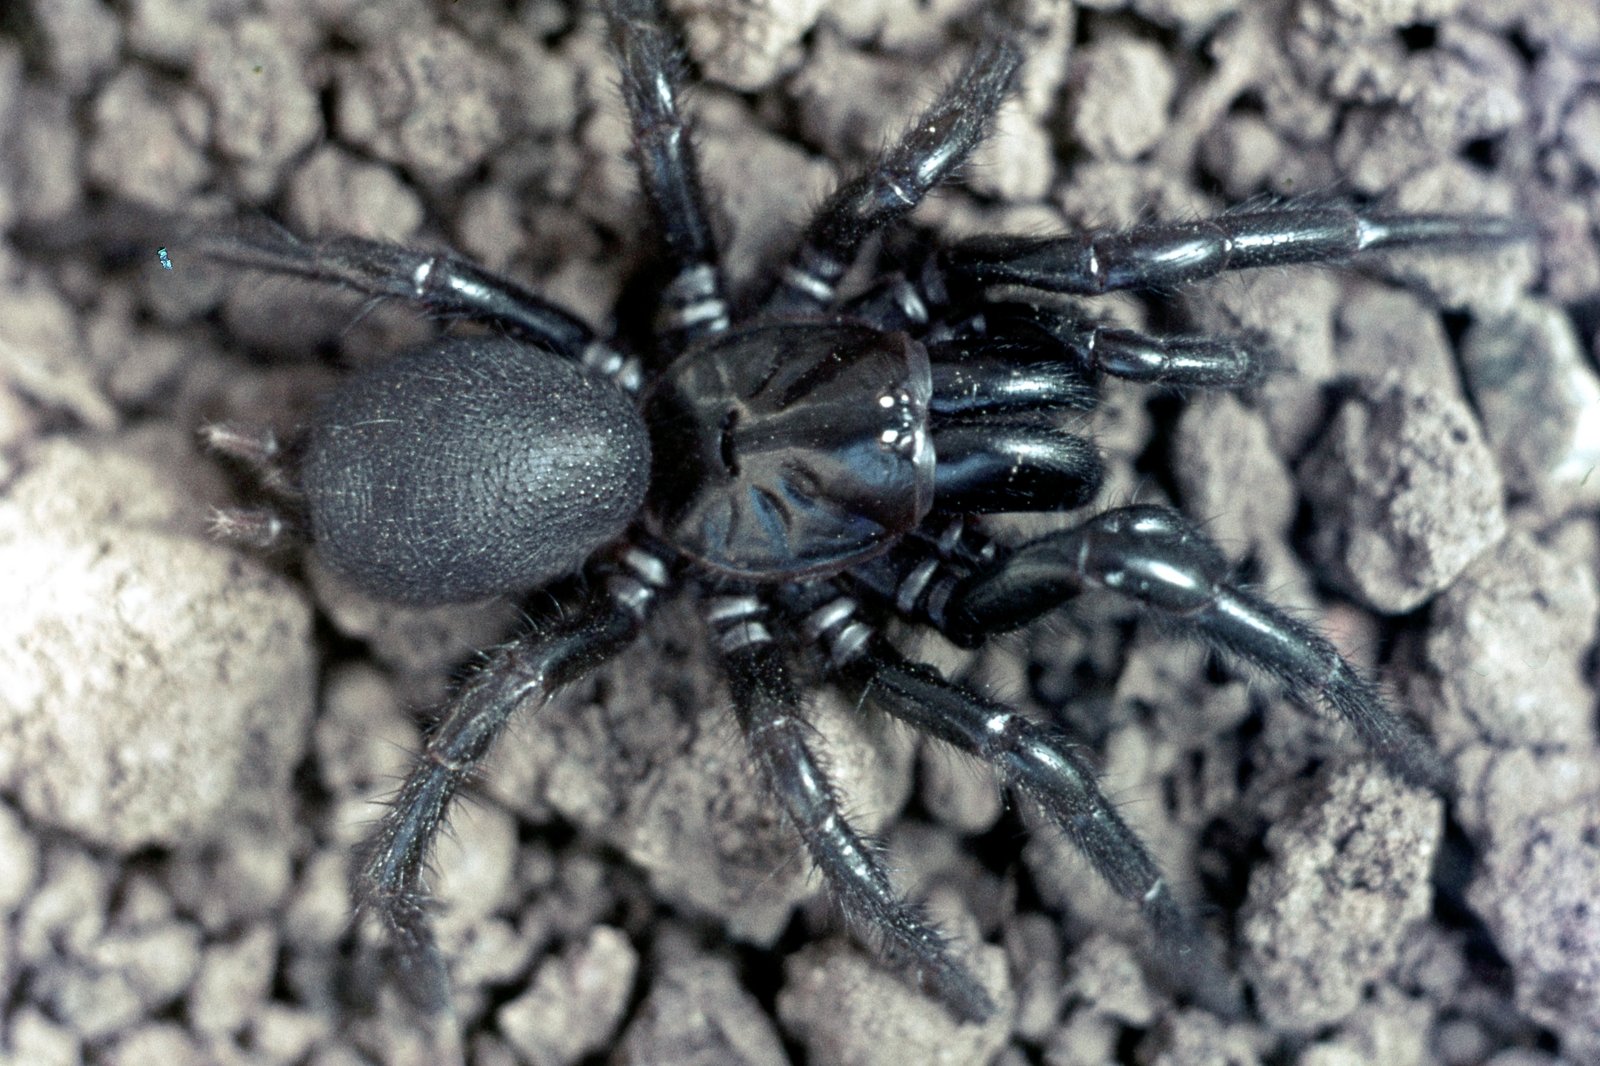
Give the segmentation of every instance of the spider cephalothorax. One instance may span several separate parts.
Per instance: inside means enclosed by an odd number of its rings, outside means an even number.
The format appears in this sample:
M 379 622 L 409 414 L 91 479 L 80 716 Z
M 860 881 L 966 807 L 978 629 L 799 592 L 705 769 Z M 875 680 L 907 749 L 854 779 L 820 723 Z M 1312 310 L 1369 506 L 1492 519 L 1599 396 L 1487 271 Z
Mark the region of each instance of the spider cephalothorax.
M 216 238 L 211 252 L 237 263 L 334 282 L 489 325 L 492 336 L 444 339 L 351 378 L 325 403 L 290 462 L 296 517 L 328 563 L 374 594 L 415 605 L 524 594 L 571 575 L 584 577 L 584 606 L 541 617 L 469 675 L 441 716 L 416 766 L 357 856 L 355 894 L 392 934 L 412 997 L 435 1011 L 446 1005 L 444 970 L 424 913 L 421 872 L 448 805 L 514 712 L 604 662 L 638 634 L 655 601 L 678 585 L 694 589 L 728 675 L 735 714 L 761 774 L 849 918 L 873 934 L 960 1018 L 990 1014 L 990 998 L 916 907 L 897 893 L 878 854 L 852 827 L 812 748 L 790 657 L 809 646 L 834 678 L 914 727 L 987 761 L 1070 837 L 1110 885 L 1171 940 L 1193 935 L 1157 865 L 1097 786 L 1091 767 L 1061 736 L 903 657 L 879 632 L 891 617 L 931 627 L 969 647 L 1026 623 L 1088 589 L 1106 589 L 1334 709 L 1402 777 L 1437 788 L 1443 776 L 1431 747 L 1326 640 L 1279 608 L 1233 584 L 1222 552 L 1186 518 L 1166 507 L 1132 506 L 1103 511 L 1074 528 L 1015 546 L 985 538 L 967 517 L 1000 511 L 1064 511 L 1093 500 L 1103 476 L 1093 443 L 1057 427 L 1051 415 L 1093 407 L 1102 375 L 1176 387 L 1232 387 L 1260 378 L 1266 355 L 1252 338 L 1160 337 L 1105 325 L 1050 297 L 1169 286 L 1239 268 L 1342 260 L 1372 248 L 1493 242 L 1517 235 L 1505 220 L 1367 212 L 1328 205 L 1272 206 L 1203 220 L 1052 237 L 983 237 L 947 244 L 888 241 L 882 275 L 852 296 L 837 288 L 867 240 L 896 226 L 973 151 L 1012 85 L 1021 54 L 1003 30 L 984 43 L 904 136 L 825 201 L 751 313 L 735 318 L 725 292 L 679 96 L 677 49 L 653 0 L 607 0 L 645 195 L 663 239 L 666 271 L 652 351 L 625 355 L 565 310 L 456 258 L 349 238 L 303 243 L 284 236 Z M 271 449 L 222 430 L 213 443 L 265 461 Z M 223 526 L 243 534 L 277 528 L 246 512 L 228 513 Z

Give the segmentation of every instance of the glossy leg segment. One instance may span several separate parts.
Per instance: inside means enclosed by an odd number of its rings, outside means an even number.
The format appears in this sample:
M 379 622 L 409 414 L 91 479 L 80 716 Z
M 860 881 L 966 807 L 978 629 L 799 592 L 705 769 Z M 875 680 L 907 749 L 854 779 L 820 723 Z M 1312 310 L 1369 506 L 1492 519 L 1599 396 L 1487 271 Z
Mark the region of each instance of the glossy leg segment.
M 452 699 L 414 766 L 371 833 L 353 854 L 352 890 L 358 912 L 372 913 L 388 935 L 401 987 L 416 1008 L 438 1017 L 450 1013 L 448 977 L 428 920 L 423 875 L 428 856 L 451 799 L 473 774 L 511 717 L 531 700 L 544 698 L 606 661 L 633 639 L 641 625 L 644 600 L 628 600 L 614 591 L 599 596 L 573 617 L 556 615 L 513 641 L 489 653 Z
M 1163 337 L 1115 327 L 1096 325 L 1081 330 L 1071 338 L 1072 345 L 1088 365 L 1110 376 L 1151 385 L 1177 387 L 1233 388 L 1253 383 L 1261 377 L 1266 361 L 1265 350 L 1245 339 L 1175 336 Z
M 942 361 L 946 350 L 930 351 L 933 392 L 928 408 L 935 421 L 982 416 L 1001 413 L 1022 413 L 1061 410 L 1091 410 L 1098 399 L 1092 381 L 1073 365 L 1059 362 L 1026 361 L 1003 358 L 965 358 L 960 361 Z
M 1093 387 L 1080 371 L 1068 364 L 973 358 L 960 362 L 934 362 L 931 367 L 933 390 L 929 403 L 930 427 L 937 461 L 934 472 L 934 510 L 949 514 L 966 514 L 1070 509 L 1091 500 L 1105 477 L 1098 449 L 1082 437 L 1019 416 L 1094 406 Z
M 863 242 L 876 232 L 908 215 L 935 186 L 949 178 L 981 141 L 993 117 L 1005 99 L 1022 58 L 1021 50 L 1006 36 L 980 44 L 953 81 L 900 138 L 863 171 L 847 181 L 827 199 L 809 225 L 795 255 L 767 304 L 768 312 L 795 313 L 825 309 L 834 303 L 837 284 L 854 261 Z
M 933 436 L 936 455 L 934 509 L 947 514 L 963 514 L 1070 510 L 1092 500 L 1104 478 L 1104 467 L 1097 450 L 1087 439 L 1046 426 L 1023 423 L 978 423 L 935 426 Z
M 666 26 L 657 0 L 606 0 L 604 7 L 619 65 L 622 93 L 632 122 L 636 156 L 643 190 L 664 243 L 670 271 L 657 322 L 657 333 L 664 337 L 689 339 L 728 328 L 729 316 L 714 235 L 710 227 L 689 125 L 677 106 L 685 79 L 676 38 Z
M 1099 788 L 1093 768 L 1062 735 L 947 680 L 930 667 L 909 662 L 881 638 L 876 638 L 843 672 L 863 686 L 868 697 L 893 716 L 996 767 L 1006 783 L 1029 797 L 1058 825 L 1117 895 L 1136 903 L 1159 934 L 1170 943 L 1191 941 L 1199 932 L 1183 913 L 1150 853 Z
M 981 640 L 1018 627 L 1091 587 L 1123 594 L 1182 632 L 1187 632 L 1268 672 L 1299 698 L 1321 700 L 1356 730 L 1366 744 L 1406 780 L 1441 792 L 1448 789 L 1448 777 L 1436 751 L 1417 727 L 1387 706 L 1376 686 L 1350 666 L 1327 640 L 1283 610 L 1228 583 L 1230 565 L 1215 544 L 1183 516 L 1165 507 L 1137 506 L 1105 512 L 1074 529 L 1028 542 L 952 588 L 942 609 L 941 628 L 959 642 Z
M 598 343 L 593 331 L 574 315 L 518 286 L 460 258 L 354 237 L 339 237 L 313 242 L 301 241 L 283 230 L 245 235 L 220 235 L 203 238 L 199 249 L 209 257 L 245 267 L 337 284 L 377 298 L 397 298 L 419 304 L 438 317 L 468 319 L 493 324 L 517 337 L 571 359 L 596 363 Z
M 952 285 L 976 286 L 1015 285 L 1059 293 L 1095 295 L 1117 290 L 1172 287 L 1232 270 L 1299 263 L 1339 262 L 1370 249 L 1417 247 L 1468 247 L 1524 238 L 1527 228 L 1509 219 L 1440 215 L 1386 215 L 1330 206 L 1290 206 L 1275 209 L 1227 214 L 1203 221 L 1151 223 L 1127 229 L 1042 238 L 994 236 L 961 241 L 944 254 L 944 268 Z
M 1013 360 L 1067 359 L 1089 382 L 1099 373 L 1140 383 L 1176 387 L 1229 388 L 1251 384 L 1260 378 L 1268 360 L 1263 341 L 1242 337 L 1157 336 L 1101 323 L 1063 308 L 1021 303 L 993 303 L 959 325 L 951 338 L 929 346 L 933 359 L 980 358 L 991 352 Z
M 801 700 L 790 679 L 778 648 L 764 637 L 765 629 L 757 622 L 718 623 L 726 649 L 732 633 L 745 642 L 725 652 L 734 710 L 760 774 L 789 817 L 848 920 L 865 935 L 879 938 L 888 957 L 909 968 L 925 987 L 963 1021 L 980 1021 L 993 1015 L 994 1003 L 969 970 L 951 955 L 949 942 L 919 907 L 902 898 L 893 885 L 876 846 L 856 832 L 842 815 L 840 799 L 808 743 L 812 732 L 801 716 Z

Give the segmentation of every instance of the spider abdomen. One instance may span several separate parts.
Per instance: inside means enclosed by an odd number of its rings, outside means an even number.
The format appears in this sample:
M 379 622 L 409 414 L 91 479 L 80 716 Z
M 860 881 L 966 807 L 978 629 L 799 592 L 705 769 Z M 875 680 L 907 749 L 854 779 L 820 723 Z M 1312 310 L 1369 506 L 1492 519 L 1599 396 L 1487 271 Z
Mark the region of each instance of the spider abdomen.
M 533 588 L 570 573 L 598 548 L 621 535 L 643 503 L 650 473 L 649 440 L 637 411 L 623 391 L 549 352 L 505 338 L 452 339 L 411 353 L 349 380 L 324 403 L 311 429 L 300 475 L 313 535 L 325 562 L 369 592 L 400 603 L 425 604 L 460 602 Z

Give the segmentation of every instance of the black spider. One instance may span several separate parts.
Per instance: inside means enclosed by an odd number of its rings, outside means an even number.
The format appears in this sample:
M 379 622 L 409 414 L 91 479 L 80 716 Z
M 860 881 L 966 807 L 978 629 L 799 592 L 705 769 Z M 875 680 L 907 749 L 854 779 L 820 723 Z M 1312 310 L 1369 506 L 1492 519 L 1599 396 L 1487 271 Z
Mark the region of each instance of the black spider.
M 467 677 L 355 862 L 355 901 L 389 930 L 409 996 L 430 1012 L 447 1010 L 449 985 L 426 918 L 422 871 L 447 807 L 516 710 L 589 672 L 635 638 L 657 598 L 680 583 L 695 587 L 727 672 L 735 714 L 757 765 L 850 920 L 871 933 L 960 1019 L 982 1019 L 994 1010 L 987 994 L 920 910 L 895 892 L 880 856 L 850 825 L 814 753 L 790 656 L 808 648 L 834 678 L 916 728 L 988 761 L 1063 830 L 1117 893 L 1136 904 L 1169 943 L 1195 936 L 1150 854 L 1098 788 L 1091 765 L 1061 736 L 903 657 L 879 632 L 890 616 L 933 627 L 960 645 L 976 646 L 1097 587 L 1121 594 L 1190 635 L 1269 672 L 1300 698 L 1324 700 L 1404 779 L 1441 789 L 1446 781 L 1434 749 L 1326 640 L 1279 608 L 1231 583 L 1224 555 L 1193 523 L 1167 507 L 1125 506 L 1020 546 L 987 540 L 968 518 L 992 512 L 1070 510 L 1093 500 L 1103 476 L 1094 444 L 1052 425 L 1051 414 L 1093 407 L 1101 375 L 1176 387 L 1235 387 L 1259 378 L 1267 355 L 1251 338 L 1157 337 L 1100 324 L 1048 297 L 1173 286 L 1233 269 L 1344 260 L 1368 249 L 1500 241 L 1519 236 L 1508 220 L 1363 212 L 1337 206 L 1277 205 L 1196 221 L 1042 238 L 980 237 L 922 251 L 890 243 L 895 268 L 847 300 L 837 288 L 866 241 L 898 224 L 969 156 L 1010 89 L 1022 56 L 1007 32 L 993 33 L 903 137 L 825 200 L 768 295 L 737 321 L 726 297 L 679 94 L 682 77 L 676 44 L 653 0 L 605 0 L 645 194 L 664 242 L 667 267 L 652 350 L 630 358 L 563 309 L 460 259 L 348 237 L 305 244 L 286 236 L 214 238 L 209 253 L 235 263 L 327 281 L 495 327 L 488 335 L 444 339 L 353 377 L 332 395 L 292 452 L 226 428 L 211 431 L 213 447 L 252 460 L 292 490 L 288 516 L 235 509 L 219 517 L 225 533 L 262 542 L 298 526 L 330 565 L 371 593 L 407 604 L 437 604 L 520 594 L 564 581 L 582 592 L 578 610 L 549 611 Z

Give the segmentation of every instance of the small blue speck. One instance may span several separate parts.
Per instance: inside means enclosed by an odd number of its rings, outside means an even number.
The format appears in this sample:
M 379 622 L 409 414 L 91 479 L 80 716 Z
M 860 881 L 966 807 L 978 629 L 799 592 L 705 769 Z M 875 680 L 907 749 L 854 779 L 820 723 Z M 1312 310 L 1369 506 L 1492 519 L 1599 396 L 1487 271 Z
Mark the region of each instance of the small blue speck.
M 173 267 L 168 255 L 167 247 L 163 246 L 158 249 L 158 254 L 161 265 L 164 269 L 172 270 Z

